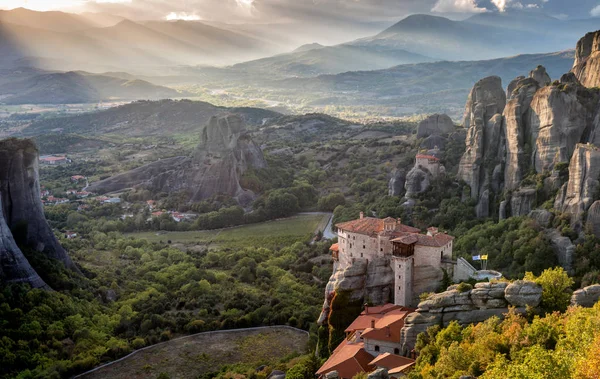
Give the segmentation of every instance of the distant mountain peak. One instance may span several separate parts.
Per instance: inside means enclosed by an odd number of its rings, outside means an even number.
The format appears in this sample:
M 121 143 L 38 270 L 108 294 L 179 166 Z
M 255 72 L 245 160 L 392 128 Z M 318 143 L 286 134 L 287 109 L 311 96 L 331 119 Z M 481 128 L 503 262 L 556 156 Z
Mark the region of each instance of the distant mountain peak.
M 312 50 L 317 49 L 324 48 L 325 46 L 318 43 L 312 43 L 308 44 L 305 44 L 301 46 L 294 50 L 292 51 L 295 52 L 303 52 Z

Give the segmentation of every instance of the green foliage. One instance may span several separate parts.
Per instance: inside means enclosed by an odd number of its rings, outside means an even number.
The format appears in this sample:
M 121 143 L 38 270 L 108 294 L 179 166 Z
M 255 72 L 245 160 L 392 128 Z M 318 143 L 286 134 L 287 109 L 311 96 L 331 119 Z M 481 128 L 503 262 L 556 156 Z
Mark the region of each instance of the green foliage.
M 533 220 L 526 218 L 510 218 L 497 223 L 489 222 L 473 227 L 461 236 L 454 244 L 454 252 L 458 256 L 470 259 L 472 255 L 487 254 L 489 258 L 488 267 L 501 272 L 508 278 L 519 278 L 529 271 L 539 275 L 544 269 L 556 266 L 558 262 L 549 240 Z
M 443 330 L 436 326 L 418 336 L 416 348 L 420 354 L 414 371 L 410 374 L 408 378 L 458 378 L 466 375 L 484 378 L 595 378 L 598 374 L 598 341 L 600 341 L 600 304 L 590 309 L 574 308 L 564 313 L 554 313 L 535 318 L 529 323 L 526 318 L 511 311 L 502 322 L 497 318 L 489 319 L 482 323 L 461 327 L 455 321 Z
M 543 310 L 547 312 L 559 311 L 564 312 L 567 308 L 569 304 L 572 292 L 571 288 L 574 283 L 574 280 L 568 276 L 567 272 L 561 267 L 555 267 L 543 271 L 541 275 L 537 277 L 530 272 L 526 273 L 525 280 L 533 281 L 543 287 L 542 300 L 540 305 Z
M 457 288 L 456 286 L 457 291 L 463 293 L 463 292 L 467 292 L 473 289 L 473 287 L 472 285 L 468 283 L 463 282 L 459 284 L 458 284 Z
M 318 202 L 318 209 L 321 211 L 328 211 L 330 212 L 335 210 L 339 206 L 343 206 L 346 204 L 346 200 L 343 194 L 338 192 L 339 193 L 333 193 L 326 196 L 320 198 Z

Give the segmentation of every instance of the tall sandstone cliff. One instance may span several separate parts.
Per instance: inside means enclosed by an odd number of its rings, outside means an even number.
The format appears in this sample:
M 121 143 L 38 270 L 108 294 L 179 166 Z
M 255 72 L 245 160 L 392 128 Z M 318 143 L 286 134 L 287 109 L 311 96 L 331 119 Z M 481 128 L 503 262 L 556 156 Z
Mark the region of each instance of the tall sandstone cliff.
M 40 190 L 38 170 L 39 155 L 35 144 L 29 140 L 8 139 L 0 142 L 0 279 L 9 282 L 25 282 L 36 288 L 49 288 L 31 266 L 19 247 L 25 247 L 44 254 L 50 258 L 60 261 L 68 268 L 75 271 L 79 271 L 65 250 L 59 243 L 45 218 L 42 204 L 40 198 Z
M 577 43 L 575 61 L 572 71 L 583 85 L 587 87 L 600 87 L 600 31 L 596 31 L 587 34 Z
M 578 171 L 586 169 L 570 161 L 579 144 L 600 144 L 600 91 L 592 87 L 598 85 L 594 78 L 599 73 L 600 67 L 593 66 L 598 50 L 599 32 L 586 35 L 579 43 L 577 56 L 573 72 L 565 74 L 558 81 L 552 82 L 545 69 L 540 66 L 530 72 L 529 77 L 518 77 L 510 83 L 505 96 L 501 95 L 502 85 L 497 77 L 486 78 L 476 83 L 466 104 L 464 126 L 467 130 L 467 149 L 461 160 L 459 175 L 471 188 L 471 196 L 478 201 L 476 212 L 479 217 L 495 216 L 496 206 L 500 217 L 527 215 L 536 204 L 536 189 L 523 181 L 533 174 L 549 174 L 544 183 L 544 191 L 553 195 L 563 185 L 556 170 L 558 164 L 571 163 L 570 172 L 576 176 Z M 592 203 L 572 205 L 572 201 L 579 202 L 580 197 L 574 198 L 572 193 L 579 184 L 571 183 L 570 205 L 565 206 L 557 200 L 560 209 L 570 213 L 576 209 L 584 209 L 574 213 L 578 217 L 588 210 Z M 504 97 L 508 99 L 506 106 L 502 106 Z M 505 201 L 498 202 L 503 196 Z
M 190 201 L 198 201 L 207 199 L 218 194 L 225 194 L 237 199 L 240 204 L 248 204 L 254 197 L 253 192 L 242 189 L 240 185 L 240 178 L 249 168 L 263 168 L 267 165 L 261 150 L 253 141 L 247 132 L 243 121 L 239 116 L 231 115 L 220 118 L 213 117 L 207 126 L 201 130 L 201 141 L 190 157 L 177 157 L 158 161 L 93 184 L 89 187 L 90 191 L 103 193 L 138 187 L 145 188 L 158 192 L 167 192 L 171 193 L 184 191 L 189 194 Z

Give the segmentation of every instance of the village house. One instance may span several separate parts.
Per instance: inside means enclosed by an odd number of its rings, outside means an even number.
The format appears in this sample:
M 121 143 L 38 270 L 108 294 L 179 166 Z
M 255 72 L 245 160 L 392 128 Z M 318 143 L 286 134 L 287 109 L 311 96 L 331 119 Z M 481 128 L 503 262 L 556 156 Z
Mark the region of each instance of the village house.
M 71 181 L 74 182 L 78 182 L 86 179 L 86 177 L 81 175 L 75 175 L 71 177 Z
M 419 229 L 402 224 L 400 220 L 392 218 L 383 219 L 367 217 L 361 212 L 359 219 L 336 225 L 338 232 L 338 246 L 332 246 L 332 256 L 338 265 L 337 270 L 343 270 L 349 268 L 357 260 L 372 260 L 376 258 L 387 258 L 394 273 L 394 303 L 401 306 L 417 305 L 418 297 L 421 293 L 434 291 L 438 287 L 443 275 L 443 269 L 450 273 L 454 272 L 452 254 L 454 238 L 434 227 L 429 228 L 426 234 L 422 234 Z
M 400 356 L 401 342 L 400 330 L 404 325 L 405 317 L 414 311 L 414 309 L 402 307 L 394 304 L 386 304 L 381 306 L 371 307 L 365 306 L 364 310 L 345 331 L 347 336 L 334 351 L 329 358 L 317 372 L 318 377 L 322 377 L 336 370 L 340 379 L 349 379 L 362 372 L 370 372 L 378 368 L 386 368 L 391 378 L 400 378 L 406 375 L 411 370 L 415 363 L 414 359 Z
M 50 165 L 59 165 L 68 163 L 71 161 L 65 156 L 43 156 L 39 158 L 40 162 L 40 163 Z

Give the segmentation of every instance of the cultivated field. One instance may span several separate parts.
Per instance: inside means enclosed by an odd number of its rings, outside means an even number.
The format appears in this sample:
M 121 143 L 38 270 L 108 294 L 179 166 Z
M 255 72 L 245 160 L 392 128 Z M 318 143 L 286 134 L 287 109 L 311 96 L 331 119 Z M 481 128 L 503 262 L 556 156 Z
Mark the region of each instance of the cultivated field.
M 152 242 L 166 242 L 171 241 L 172 244 L 191 245 L 202 245 L 210 248 L 244 246 L 266 246 L 290 244 L 299 241 L 308 241 L 317 229 L 327 224 L 330 215 L 324 214 L 303 214 L 294 217 L 225 229 L 209 231 L 165 232 L 144 232 L 127 234 L 127 236 L 142 239 L 146 239 Z

